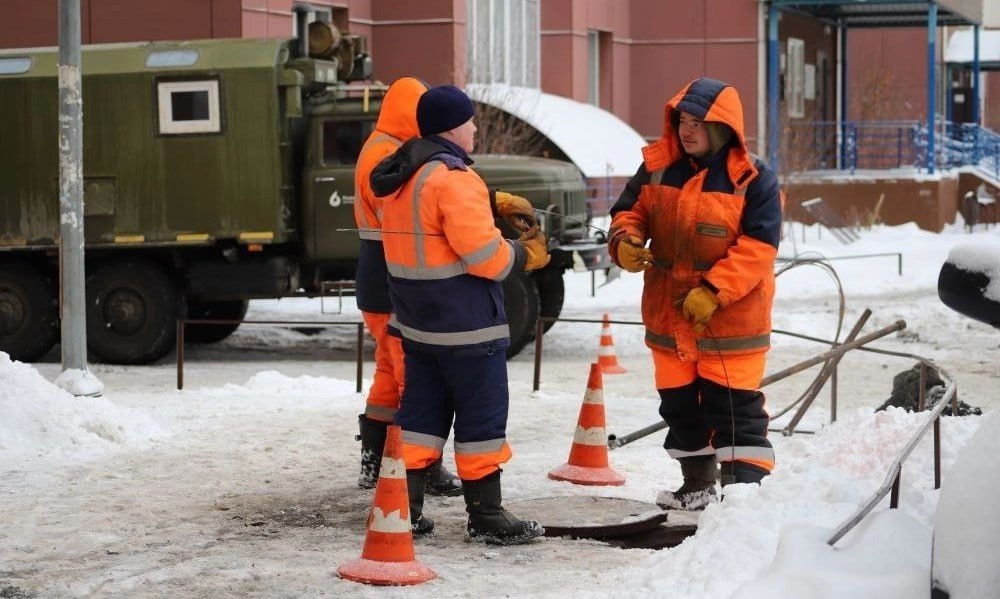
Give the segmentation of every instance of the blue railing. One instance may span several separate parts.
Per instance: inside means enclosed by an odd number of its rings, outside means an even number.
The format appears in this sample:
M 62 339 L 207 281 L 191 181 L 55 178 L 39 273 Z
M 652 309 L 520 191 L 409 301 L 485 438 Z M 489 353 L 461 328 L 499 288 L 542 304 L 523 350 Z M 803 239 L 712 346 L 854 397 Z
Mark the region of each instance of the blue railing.
M 926 169 L 928 165 L 927 155 L 928 139 L 926 121 L 851 121 L 840 123 L 828 121 L 797 122 L 786 127 L 780 155 L 782 170 L 791 171 L 826 169 L 837 169 L 853 171 L 860 169 L 885 169 L 909 167 Z M 935 151 L 934 164 L 936 169 L 970 166 L 1000 180 L 1000 134 L 975 124 L 940 121 L 935 132 Z

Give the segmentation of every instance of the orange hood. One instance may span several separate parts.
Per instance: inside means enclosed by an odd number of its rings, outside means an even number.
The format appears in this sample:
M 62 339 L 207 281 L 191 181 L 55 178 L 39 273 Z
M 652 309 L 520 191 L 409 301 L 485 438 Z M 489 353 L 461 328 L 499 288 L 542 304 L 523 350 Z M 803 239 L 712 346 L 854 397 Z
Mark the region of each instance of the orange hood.
M 734 137 L 727 160 L 727 169 L 733 182 L 750 180 L 744 175 L 748 169 L 754 175 L 758 174 L 745 141 L 742 104 L 735 88 L 723 82 L 708 78 L 699 78 L 689 83 L 667 102 L 664 111 L 664 127 L 662 136 L 656 141 L 643 148 L 644 161 L 649 172 L 667 167 L 686 155 L 680 142 L 675 124 L 679 118 L 679 111 L 687 112 L 706 121 L 724 124 L 733 132 Z
M 376 124 L 376 130 L 403 141 L 419 136 L 416 115 L 416 109 L 419 98 L 427 90 L 427 86 L 421 81 L 413 77 L 402 77 L 393 82 L 389 87 L 382 101 L 380 112 Z

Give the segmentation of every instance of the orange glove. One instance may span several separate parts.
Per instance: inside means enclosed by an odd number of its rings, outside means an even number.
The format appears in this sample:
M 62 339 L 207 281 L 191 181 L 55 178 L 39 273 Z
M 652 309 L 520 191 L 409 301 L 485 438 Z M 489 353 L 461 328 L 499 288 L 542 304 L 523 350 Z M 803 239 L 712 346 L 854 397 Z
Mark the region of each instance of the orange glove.
M 501 191 L 497 191 L 495 195 L 497 214 L 521 232 L 525 232 L 538 224 L 535 214 L 535 210 L 532 205 L 526 198 Z
M 527 258 L 524 269 L 529 272 L 543 268 L 548 264 L 551 258 L 548 252 L 546 237 L 541 232 L 537 225 L 535 225 L 521 236 L 518 241 L 524 248 L 527 254 Z
M 684 299 L 682 309 L 683 318 L 693 321 L 695 333 L 699 333 L 703 332 L 713 314 L 719 306 L 719 301 L 716 295 L 711 291 L 703 286 L 699 286 L 691 290 Z
M 639 272 L 647 269 L 651 267 L 653 258 L 652 252 L 648 249 L 644 247 L 643 241 L 634 235 L 627 235 L 617 244 L 617 257 L 619 265 L 626 270 L 630 272 Z

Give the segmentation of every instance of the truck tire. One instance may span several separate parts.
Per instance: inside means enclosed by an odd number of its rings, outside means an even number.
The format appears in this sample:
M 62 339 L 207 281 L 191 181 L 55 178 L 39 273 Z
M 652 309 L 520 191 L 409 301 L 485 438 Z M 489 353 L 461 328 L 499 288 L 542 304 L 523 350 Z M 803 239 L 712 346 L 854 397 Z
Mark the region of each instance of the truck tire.
M 539 315 L 543 317 L 556 318 L 560 315 L 565 296 L 565 287 L 562 269 L 551 269 L 547 268 L 532 274 L 537 288 L 540 300 Z M 545 333 L 553 326 L 554 322 L 548 321 L 543 324 Z
M 534 339 L 535 327 L 539 312 L 539 297 L 537 288 L 533 279 L 526 273 L 517 273 L 510 276 L 503 281 L 505 311 L 507 316 L 510 330 L 510 345 L 507 349 L 507 359 L 511 358 L 518 354 L 528 343 Z
M 51 280 L 32 266 L 10 261 L 0 262 L 0 350 L 8 353 L 11 359 L 27 362 L 35 360 L 47 354 L 59 338 L 59 321 L 58 302 Z
M 97 361 L 119 364 L 147 364 L 163 357 L 176 346 L 177 287 L 162 269 L 150 263 L 135 261 L 123 261 L 106 264 L 87 278 L 87 326 L 88 348 Z
M 243 320 L 246 314 L 249 302 L 245 300 L 223 301 L 212 302 L 188 300 L 187 305 L 187 318 L 195 319 Z M 221 341 L 233 334 L 241 324 L 186 324 L 184 336 L 185 340 L 194 343 L 213 343 Z

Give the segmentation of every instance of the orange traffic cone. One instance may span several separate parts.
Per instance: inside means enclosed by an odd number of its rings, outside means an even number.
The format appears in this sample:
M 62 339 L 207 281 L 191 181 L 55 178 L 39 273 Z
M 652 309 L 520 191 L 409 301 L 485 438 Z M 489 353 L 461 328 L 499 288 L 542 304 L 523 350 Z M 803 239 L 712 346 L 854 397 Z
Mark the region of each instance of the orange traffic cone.
M 609 316 L 606 312 L 603 316 L 603 320 L 598 358 L 598 362 L 603 373 L 608 374 L 618 374 L 625 373 L 628 371 L 618 363 L 614 348 L 614 344 L 610 330 Z
M 603 396 L 602 368 L 600 364 L 592 363 L 587 388 L 580 412 L 572 446 L 567 463 L 549 472 L 549 478 L 585 485 L 622 485 L 626 481 L 624 477 L 609 467 Z
M 367 520 L 367 532 L 361 558 L 346 563 L 338 568 L 337 573 L 341 578 L 367 584 L 382 585 L 412 585 L 421 583 L 437 578 L 434 572 L 415 558 L 409 510 L 405 463 L 402 456 L 401 428 L 396 425 L 390 425 L 387 430 L 387 437 L 380 470 L 380 476 L 376 486 L 372 507 Z

